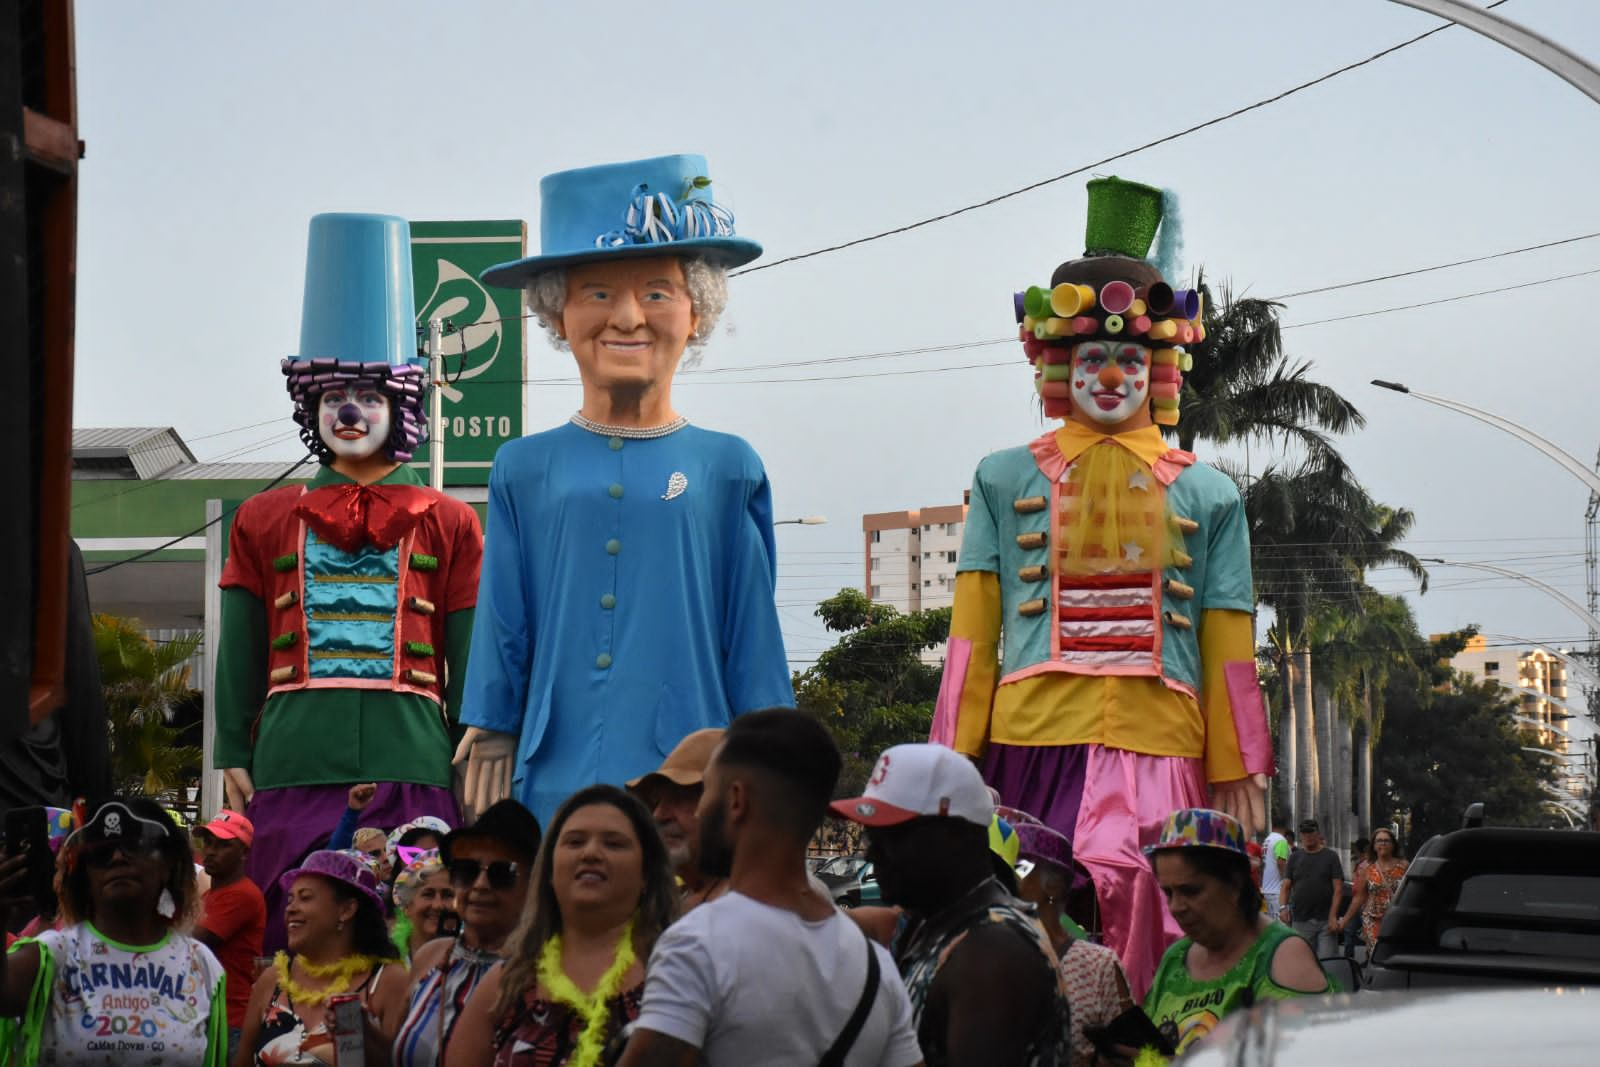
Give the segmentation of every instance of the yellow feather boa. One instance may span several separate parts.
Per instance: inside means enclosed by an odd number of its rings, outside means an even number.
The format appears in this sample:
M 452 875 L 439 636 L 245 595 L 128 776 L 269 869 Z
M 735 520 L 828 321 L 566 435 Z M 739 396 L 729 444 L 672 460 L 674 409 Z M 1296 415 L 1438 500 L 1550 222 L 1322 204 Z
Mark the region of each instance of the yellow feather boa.
M 562 969 L 562 940 L 559 934 L 552 936 L 542 949 L 536 975 L 552 1001 L 568 1006 L 585 1020 L 585 1026 L 572 1056 L 568 1061 L 569 1067 L 597 1067 L 605 1048 L 605 1032 L 609 1014 L 609 1003 L 620 992 L 623 979 L 636 960 L 633 944 L 634 919 L 630 918 L 620 936 L 612 964 L 601 977 L 593 993 L 584 994 Z
M 296 1006 L 321 1004 L 330 998 L 346 993 L 355 975 L 370 971 L 383 963 L 378 957 L 362 955 L 348 956 L 332 964 L 321 965 L 313 963 L 301 957 L 297 957 L 300 967 L 310 976 L 317 979 L 331 979 L 328 986 L 318 991 L 310 991 L 293 981 L 289 956 L 281 950 L 273 958 L 279 987 L 290 996 Z

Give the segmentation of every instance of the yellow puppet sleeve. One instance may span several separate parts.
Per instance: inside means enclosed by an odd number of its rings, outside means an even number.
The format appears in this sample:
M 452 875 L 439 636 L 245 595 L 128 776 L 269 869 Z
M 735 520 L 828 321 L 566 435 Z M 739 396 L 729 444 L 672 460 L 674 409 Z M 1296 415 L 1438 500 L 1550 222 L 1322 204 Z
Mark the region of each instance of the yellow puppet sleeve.
M 964 571 L 957 574 L 945 668 L 935 714 L 935 737 L 968 756 L 982 756 L 987 743 L 999 669 L 998 652 L 1002 623 L 999 575 L 985 571 Z M 946 737 L 938 737 L 942 723 Z
M 1226 671 L 1227 664 L 1248 664 L 1253 676 L 1254 664 L 1254 628 L 1252 615 L 1244 611 L 1214 609 L 1202 611 L 1199 633 L 1201 661 L 1201 706 L 1206 725 L 1205 768 L 1208 783 L 1233 781 L 1247 777 Z

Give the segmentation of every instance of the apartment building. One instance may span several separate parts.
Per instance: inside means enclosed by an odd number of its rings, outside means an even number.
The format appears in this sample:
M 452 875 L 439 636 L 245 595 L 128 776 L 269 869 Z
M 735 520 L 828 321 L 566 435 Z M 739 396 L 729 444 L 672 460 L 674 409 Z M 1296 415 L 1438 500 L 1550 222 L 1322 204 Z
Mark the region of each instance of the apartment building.
M 904 613 L 952 605 L 956 570 L 967 510 L 966 502 L 959 504 L 863 515 L 864 572 L 862 589 L 873 601 L 890 605 Z

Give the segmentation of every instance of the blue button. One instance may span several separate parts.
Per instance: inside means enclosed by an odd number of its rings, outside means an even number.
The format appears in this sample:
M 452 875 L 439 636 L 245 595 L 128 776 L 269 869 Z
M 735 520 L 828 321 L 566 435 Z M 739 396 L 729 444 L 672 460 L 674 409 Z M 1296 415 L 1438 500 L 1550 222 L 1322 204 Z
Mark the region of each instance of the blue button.
M 611 655 L 602 652 L 596 659 L 596 666 L 600 669 L 607 669 L 611 666 L 613 661 Z
M 624 487 L 619 483 L 613 483 L 608 490 L 610 496 L 614 499 L 621 499 L 624 493 Z
M 603 609 L 613 609 L 616 603 L 616 599 L 614 595 L 607 593 L 600 598 L 600 604 Z
M 607 553 L 614 556 L 620 553 L 621 545 L 619 539 L 611 539 L 606 542 L 605 549 Z
M 608 442 L 609 448 L 613 451 L 620 451 L 623 447 L 624 443 L 622 437 L 612 436 Z

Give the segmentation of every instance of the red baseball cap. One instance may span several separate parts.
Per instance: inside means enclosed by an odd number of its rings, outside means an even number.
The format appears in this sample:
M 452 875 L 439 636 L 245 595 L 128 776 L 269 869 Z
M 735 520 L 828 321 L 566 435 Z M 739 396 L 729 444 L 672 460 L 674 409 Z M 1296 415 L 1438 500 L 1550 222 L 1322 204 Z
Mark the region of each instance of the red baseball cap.
M 253 824 L 244 815 L 228 810 L 222 810 L 213 820 L 197 829 L 196 833 L 207 833 L 223 839 L 232 839 L 241 841 L 247 847 L 252 846 L 254 831 Z

